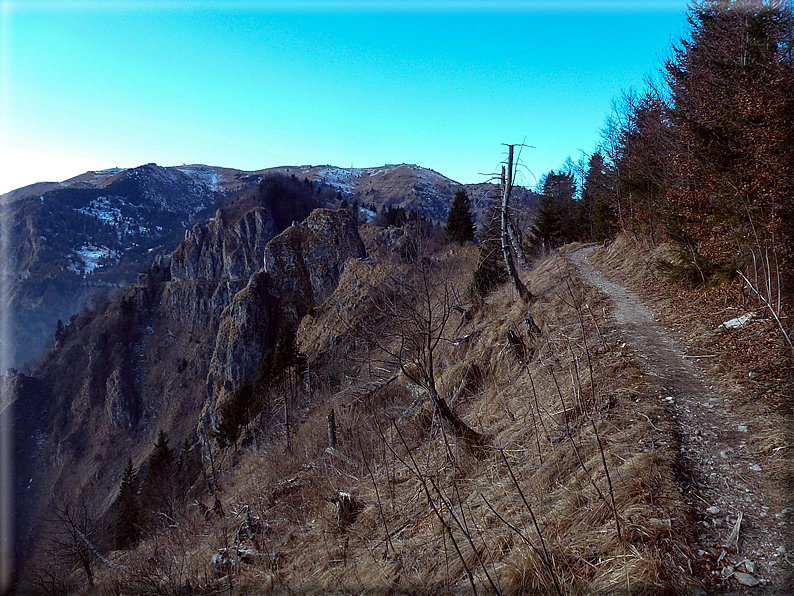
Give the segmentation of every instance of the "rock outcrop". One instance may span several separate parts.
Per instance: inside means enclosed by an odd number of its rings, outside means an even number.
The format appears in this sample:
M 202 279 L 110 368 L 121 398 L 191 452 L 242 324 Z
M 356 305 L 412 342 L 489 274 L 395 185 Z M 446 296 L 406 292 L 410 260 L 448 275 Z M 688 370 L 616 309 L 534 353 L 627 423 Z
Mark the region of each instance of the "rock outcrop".
M 247 379 L 253 379 L 262 356 L 272 344 L 284 319 L 297 322 L 311 305 L 319 304 L 334 290 L 347 259 L 364 256 L 364 247 L 351 212 L 320 209 L 271 240 L 275 225 L 267 208 L 239 203 L 234 208 L 219 212 L 205 225 L 194 226 L 172 255 L 158 258 L 137 280 L 98 306 L 70 317 L 52 351 L 37 365 L 31 376 L 7 381 L 5 404 L 15 402 L 16 446 L 31 455 L 18 458 L 16 491 L 19 535 L 22 543 L 35 544 L 37 528 L 34 519 L 48 495 L 57 494 L 72 500 L 84 497 L 102 514 L 107 513 L 128 457 L 137 468 L 146 463 L 158 430 L 163 430 L 173 446 L 209 437 L 200 431 L 211 430 L 219 405 Z M 23 502 L 27 491 L 36 492 L 37 500 Z
M 358 233 L 354 217 L 346 210 L 317 209 L 302 223 L 293 225 L 269 242 L 265 248 L 264 269 L 252 276 L 245 288 L 238 293 L 223 313 L 209 372 L 207 385 L 208 408 L 213 414 L 221 402 L 247 380 L 254 380 L 260 359 L 271 345 L 283 321 L 289 320 L 297 324 L 311 306 L 322 303 L 335 289 L 345 262 L 351 258 L 365 257 L 364 245 Z
M 333 292 L 339 280 L 341 268 L 348 258 L 365 256 L 364 244 L 358 233 L 354 218 L 345 210 L 317 209 L 303 223 L 291 226 L 265 247 L 264 268 L 272 280 L 270 292 L 272 296 L 281 302 L 285 313 L 296 321 L 303 316 L 310 306 L 320 304 Z
M 262 207 L 249 211 L 231 226 L 225 224 L 223 212 L 219 209 L 213 219 L 204 224 L 197 224 L 185 233 L 185 239 L 173 254 L 170 260 L 171 281 L 229 279 L 247 278 L 262 267 L 262 259 L 265 245 L 275 234 L 274 218 Z

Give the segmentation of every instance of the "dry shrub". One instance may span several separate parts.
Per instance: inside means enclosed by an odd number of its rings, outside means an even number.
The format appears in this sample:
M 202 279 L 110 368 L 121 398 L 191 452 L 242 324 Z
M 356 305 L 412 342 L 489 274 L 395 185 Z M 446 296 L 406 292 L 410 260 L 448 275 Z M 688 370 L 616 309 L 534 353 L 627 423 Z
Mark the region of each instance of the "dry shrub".
M 367 317 L 365 306 L 385 274 L 380 265 L 348 261 L 336 294 L 300 324 L 299 344 L 310 356 L 318 382 L 308 410 L 293 429 L 290 452 L 281 436 L 242 451 L 235 467 L 221 477 L 221 498 L 227 516 L 206 520 L 196 512 L 189 527 L 180 528 L 181 567 L 169 573 L 190 578 L 191 585 L 234 585 L 234 593 L 292 592 L 457 593 L 470 591 L 469 573 L 479 592 L 492 590 L 486 572 L 504 593 L 555 593 L 555 580 L 564 594 L 609 593 L 660 593 L 688 580 L 676 568 L 692 527 L 675 481 L 676 442 L 665 411 L 643 373 L 620 347 L 607 321 L 603 296 L 577 280 L 565 257 L 555 254 L 537 263 L 526 279 L 537 298 L 527 307 L 506 284 L 450 327 L 450 340 L 439 353 L 440 393 L 451 400 L 472 364 L 480 370 L 472 389 L 455 401 L 456 413 L 471 427 L 490 436 L 489 448 L 478 455 L 466 449 L 440 424 L 427 400 L 411 393 L 401 377 L 382 387 L 372 369 L 387 363 L 371 346 L 355 343 L 354 326 Z M 257 545 L 263 556 L 236 564 L 232 575 L 208 576 L 212 554 L 234 541 L 245 510 L 260 519 L 264 528 Z M 458 264 L 453 282 L 466 288 L 476 259 L 476 247 L 465 247 L 442 257 Z M 352 493 L 361 507 L 352 523 L 339 526 L 334 498 L 340 490 Z M 328 453 L 326 416 L 333 406 L 337 419 L 337 449 Z M 533 353 L 522 362 L 508 346 L 507 333 L 512 330 Z M 125 555 L 143 563 L 156 549 L 152 541 Z M 524 322 L 530 312 L 542 333 L 527 335 Z M 595 375 L 591 386 L 585 340 Z M 623 532 L 619 541 L 612 499 Z M 602 450 L 613 488 L 603 467 Z

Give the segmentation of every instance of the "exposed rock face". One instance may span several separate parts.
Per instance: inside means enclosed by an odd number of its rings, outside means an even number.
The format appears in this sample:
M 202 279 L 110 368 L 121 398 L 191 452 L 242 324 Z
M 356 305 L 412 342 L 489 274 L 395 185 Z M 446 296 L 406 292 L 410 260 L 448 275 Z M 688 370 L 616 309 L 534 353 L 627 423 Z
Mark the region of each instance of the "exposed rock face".
M 268 291 L 268 276 L 263 270 L 252 276 L 245 288 L 236 294 L 232 302 L 223 312 L 223 318 L 218 330 L 208 377 L 208 398 L 213 406 L 217 396 L 233 393 L 246 379 L 254 379 L 260 358 L 270 347 L 273 335 L 273 308 L 272 299 Z
M 351 257 L 365 257 L 364 245 L 358 233 L 354 218 L 346 210 L 317 209 L 302 224 L 290 227 L 268 244 L 265 250 L 264 266 L 272 281 L 271 294 L 279 299 L 285 312 L 295 320 L 303 316 L 310 306 L 323 302 L 333 291 L 338 283 L 342 265 Z
M 310 306 L 323 302 L 336 288 L 344 263 L 350 258 L 360 258 L 365 256 L 364 246 L 352 215 L 345 210 L 316 209 L 304 222 L 290 227 L 266 245 L 264 258 L 265 268 L 251 277 L 247 286 L 237 294 L 223 315 L 216 339 L 216 347 L 211 361 L 207 387 L 210 410 L 214 412 L 224 397 L 239 388 L 246 379 L 254 380 L 260 358 L 271 345 L 278 331 L 278 326 L 286 319 L 296 323 L 303 317 Z
M 0 263 L 0 280 L 10 333 L 0 338 L 3 351 L 10 356 L 16 367 L 39 358 L 59 319 L 64 320 L 92 302 L 97 290 L 109 293 L 133 280 L 137 272 L 151 261 L 149 249 L 155 254 L 172 251 L 175 247 L 172 232 L 185 226 L 203 210 L 226 199 L 224 191 L 195 173 L 148 164 L 134 169 L 96 172 L 62 183 L 36 185 L 0 197 L 4 207 L 4 236 L 0 241 L 7 251 L 7 258 Z
M 275 230 L 273 219 L 265 209 L 258 208 L 248 212 L 232 226 L 226 227 L 221 209 L 217 211 L 215 217 L 204 225 L 198 223 L 190 230 L 186 232 L 185 239 L 172 256 L 170 260 L 171 280 L 176 281 L 196 280 L 233 279 L 247 278 L 262 267 L 262 257 L 266 243 L 273 237 Z
M 171 257 L 161 257 L 133 283 L 95 309 L 82 311 L 70 317 L 54 349 L 37 365 L 32 376 L 7 381 L 6 402 L 16 403 L 16 447 L 28 451 L 17 459 L 16 486 L 19 540 L 36 542 L 35 514 L 52 493 L 75 499 L 81 494 L 106 514 L 118 485 L 125 461 L 131 457 L 136 467 L 148 459 L 156 433 L 162 428 L 172 445 L 200 439 L 195 430 L 209 429 L 224 397 L 234 392 L 247 379 L 254 379 L 261 356 L 270 348 L 284 319 L 298 320 L 312 304 L 319 304 L 334 290 L 346 259 L 365 256 L 353 216 L 347 211 L 318 210 L 268 243 L 275 226 L 268 209 L 237 204 L 238 213 L 220 212 L 204 226 L 195 226 Z M 37 501 L 25 500 L 26 491 L 35 492 Z
M 243 289 L 247 283 L 247 279 L 219 280 L 210 281 L 198 280 L 190 282 L 170 282 L 166 284 L 163 291 L 162 304 L 165 312 L 174 326 L 190 327 L 195 326 L 204 326 L 211 329 L 217 329 L 221 322 L 221 316 L 223 311 L 231 302 L 236 293 Z

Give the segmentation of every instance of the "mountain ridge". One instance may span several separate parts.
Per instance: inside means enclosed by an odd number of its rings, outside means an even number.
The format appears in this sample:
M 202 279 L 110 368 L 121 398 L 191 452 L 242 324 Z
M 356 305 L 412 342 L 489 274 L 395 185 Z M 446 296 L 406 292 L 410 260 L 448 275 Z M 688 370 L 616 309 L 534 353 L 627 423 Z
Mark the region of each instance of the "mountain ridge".
M 476 215 L 482 223 L 496 186 L 488 184 L 460 184 L 433 170 L 413 164 L 391 164 L 367 168 L 342 168 L 330 165 L 278 166 L 251 171 L 197 164 L 164 167 L 151 163 L 132 168 L 115 168 L 85 172 L 61 182 L 40 182 L 0 195 L 7 222 L 5 242 L 10 257 L 0 273 L 5 283 L 2 299 L 13 335 L 13 366 L 18 367 L 39 357 L 59 319 L 64 320 L 92 301 L 94 293 L 121 287 L 153 262 L 154 257 L 173 252 L 187 228 L 211 218 L 216 209 L 251 192 L 264 177 L 280 174 L 310 181 L 320 191 L 337 193 L 336 207 L 343 199 L 379 209 L 398 207 L 439 223 L 444 221 L 456 189 L 467 189 Z M 516 203 L 524 206 L 537 202 L 534 194 L 524 189 L 516 189 Z

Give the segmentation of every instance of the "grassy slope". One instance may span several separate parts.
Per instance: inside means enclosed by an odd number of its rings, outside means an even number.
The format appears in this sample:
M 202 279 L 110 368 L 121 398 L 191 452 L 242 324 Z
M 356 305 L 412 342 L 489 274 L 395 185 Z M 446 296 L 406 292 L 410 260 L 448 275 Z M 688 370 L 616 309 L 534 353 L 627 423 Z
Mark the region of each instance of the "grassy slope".
M 199 594 L 232 586 L 234 593 L 259 593 L 267 588 L 307 591 L 436 592 L 469 590 L 473 580 L 479 590 L 492 590 L 491 581 L 504 593 L 556 591 L 555 580 L 564 593 L 657 593 L 678 590 L 693 581 L 687 564 L 692 522 L 676 481 L 677 443 L 664 405 L 638 365 L 622 350 L 605 317 L 609 305 L 594 290 L 578 281 L 564 256 L 553 254 L 525 275 L 537 299 L 527 309 L 506 285 L 486 299 L 465 322 L 456 313 L 449 329 L 458 341 L 442 344 L 440 393 L 450 400 L 471 363 L 481 369 L 475 387 L 454 402 L 457 413 L 472 427 L 490 436 L 490 449 L 474 453 L 436 425 L 426 399 L 411 409 L 414 399 L 401 378 L 372 393 L 381 365 L 378 354 L 351 340 L 350 326 L 338 319 L 335 304 L 344 304 L 353 320 L 365 310 L 369 288 L 381 278 L 379 266 L 363 263 L 349 264 L 335 296 L 304 321 L 298 340 L 312 358 L 315 383 L 312 394 L 297 397 L 303 417 L 293 430 L 290 451 L 286 451 L 282 428 L 275 427 L 238 453 L 226 452 L 221 459 L 219 499 L 226 515 L 205 517 L 195 508 L 134 550 L 110 554 L 122 568 L 99 570 L 98 586 L 120 581 L 127 591 L 177 590 L 187 583 Z M 230 568 L 210 562 L 217 549 L 237 546 L 238 530 L 249 513 L 258 518 L 262 531 L 238 544 L 253 552 Z M 477 260 L 475 246 L 445 254 L 454 266 L 456 285 L 464 291 Z M 360 507 L 352 523 L 339 525 L 335 500 L 339 490 L 351 493 Z M 535 352 L 529 363 L 521 363 L 506 338 L 511 329 Z M 328 453 L 325 416 L 334 407 L 339 433 L 337 451 Z M 523 327 L 528 309 L 543 332 L 531 340 Z M 197 485 L 197 498 L 210 506 L 214 499 Z M 618 539 L 612 496 L 623 539 Z M 605 452 L 603 460 L 595 433 L 596 428 Z M 430 505 L 422 483 L 426 484 L 434 502 Z M 605 459 L 612 485 L 612 495 L 604 468 Z M 591 386 L 588 353 L 594 371 Z

